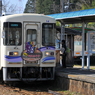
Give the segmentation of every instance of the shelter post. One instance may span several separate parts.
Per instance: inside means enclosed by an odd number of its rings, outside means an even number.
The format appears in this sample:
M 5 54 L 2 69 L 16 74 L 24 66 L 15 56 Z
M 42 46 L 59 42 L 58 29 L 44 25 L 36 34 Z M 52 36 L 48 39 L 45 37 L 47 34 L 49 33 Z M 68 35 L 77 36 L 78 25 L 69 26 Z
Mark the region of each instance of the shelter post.
M 61 41 L 64 40 L 65 40 L 65 25 L 61 20 Z
M 84 39 L 85 27 L 85 22 L 83 20 L 82 25 L 82 69 L 84 69 Z

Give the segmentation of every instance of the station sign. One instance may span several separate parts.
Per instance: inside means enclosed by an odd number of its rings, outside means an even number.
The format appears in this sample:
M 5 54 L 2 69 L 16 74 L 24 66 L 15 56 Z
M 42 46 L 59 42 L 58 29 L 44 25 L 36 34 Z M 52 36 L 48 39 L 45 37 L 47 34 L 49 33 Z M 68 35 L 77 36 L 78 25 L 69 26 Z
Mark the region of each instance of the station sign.
M 90 36 L 89 34 L 90 38 L 90 47 L 91 49 L 95 49 L 95 32 L 90 32 Z

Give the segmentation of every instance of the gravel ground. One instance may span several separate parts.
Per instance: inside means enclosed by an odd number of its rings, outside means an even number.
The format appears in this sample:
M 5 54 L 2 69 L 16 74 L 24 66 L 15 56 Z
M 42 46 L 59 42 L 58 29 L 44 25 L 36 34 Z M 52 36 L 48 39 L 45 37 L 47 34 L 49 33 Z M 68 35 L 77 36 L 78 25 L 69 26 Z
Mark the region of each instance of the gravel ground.
M 0 86 L 0 95 L 53 95 L 53 94 L 46 92 L 37 91 L 33 91 L 21 89 L 21 92 L 20 89 L 16 87 L 17 88 L 12 88 L 7 86 L 1 85 Z

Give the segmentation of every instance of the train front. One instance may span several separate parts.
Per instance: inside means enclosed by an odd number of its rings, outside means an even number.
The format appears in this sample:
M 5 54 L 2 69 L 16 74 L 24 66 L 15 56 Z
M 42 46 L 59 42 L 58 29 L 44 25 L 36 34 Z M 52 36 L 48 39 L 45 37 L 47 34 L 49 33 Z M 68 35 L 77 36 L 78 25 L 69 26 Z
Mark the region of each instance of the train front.
M 24 23 L 18 22 L 4 22 L 3 25 L 4 25 L 3 30 L 4 28 L 2 35 L 3 41 L 1 49 L 3 49 L 2 55 L 3 55 L 1 59 L 2 63 L 3 62 L 1 65 L 2 69 L 3 81 L 40 81 L 49 80 L 53 80 L 55 75 L 55 67 L 56 63 L 55 52 L 55 23 L 50 23 L 46 21 L 45 23 L 39 22 L 35 21 L 37 22 L 22 22 Z

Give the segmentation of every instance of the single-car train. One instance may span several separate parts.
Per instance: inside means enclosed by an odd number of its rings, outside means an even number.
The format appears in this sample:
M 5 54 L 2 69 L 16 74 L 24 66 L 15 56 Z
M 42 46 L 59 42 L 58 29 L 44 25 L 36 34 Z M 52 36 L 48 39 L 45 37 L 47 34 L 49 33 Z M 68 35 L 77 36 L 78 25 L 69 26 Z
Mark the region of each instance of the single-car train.
M 35 80 L 39 81 L 48 80 L 54 80 L 56 62 L 55 45 L 55 19 L 45 15 L 41 14 L 27 14 L 23 13 L 25 14 L 18 14 L 1 16 L 0 19 L 0 59 L 0 76 L 2 75 L 3 82 L 4 81 L 31 81 Z

